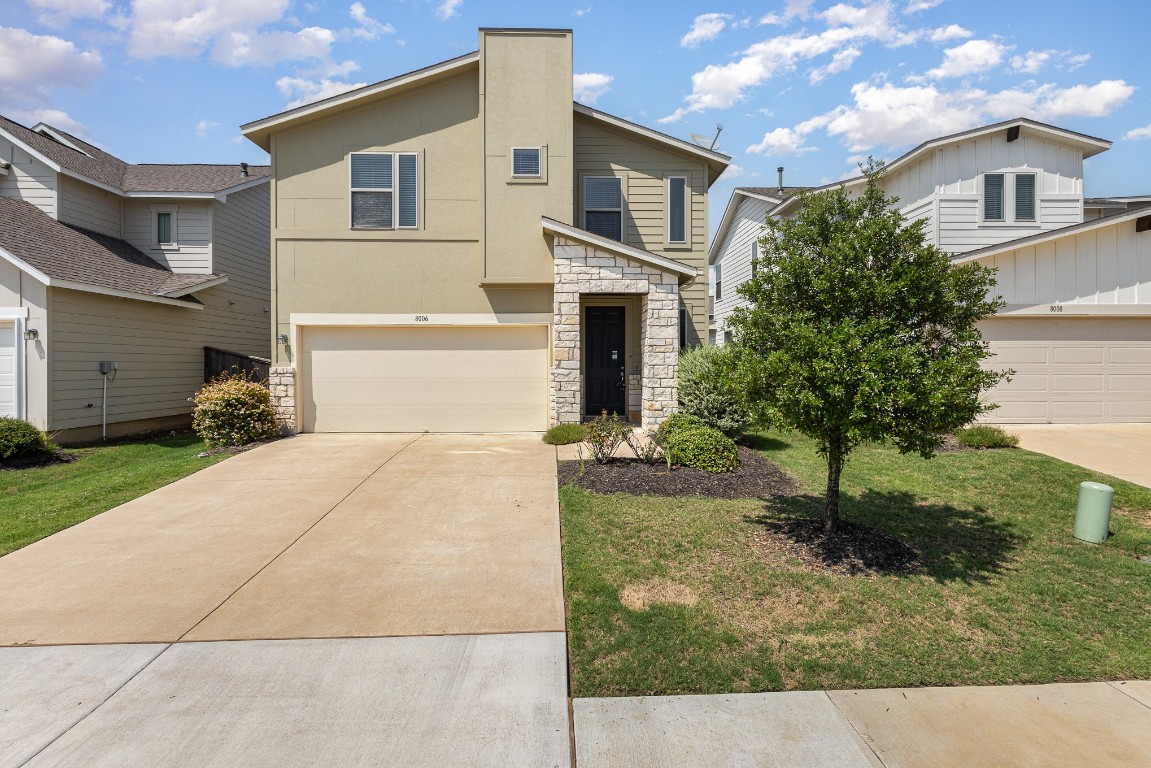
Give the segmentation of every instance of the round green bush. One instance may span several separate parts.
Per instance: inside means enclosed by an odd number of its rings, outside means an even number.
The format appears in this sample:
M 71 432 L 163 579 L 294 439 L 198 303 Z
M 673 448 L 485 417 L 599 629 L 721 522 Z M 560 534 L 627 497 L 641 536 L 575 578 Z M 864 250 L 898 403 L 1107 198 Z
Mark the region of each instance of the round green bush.
M 242 374 L 234 375 L 224 374 L 203 387 L 194 397 L 193 428 L 210 446 L 236 446 L 276 437 L 279 433 L 269 391 L 265 387 Z
M 677 412 L 669 416 L 660 424 L 655 433 L 654 438 L 655 442 L 662 447 L 665 447 L 670 436 L 675 433 L 682 430 L 709 426 L 699 418 L 683 412 Z
M 544 435 L 543 440 L 545 443 L 553 445 L 564 445 L 582 442 L 585 438 L 587 433 L 585 428 L 582 424 L 576 423 L 565 423 L 556 425 L 547 430 Z
M 0 417 L 0 460 L 26 456 L 51 450 L 46 435 L 29 422 L 9 417 Z
M 695 416 L 709 426 L 719 430 L 730 437 L 736 437 L 744 431 L 750 419 L 749 409 L 742 391 L 734 382 L 735 363 L 732 348 L 707 345 L 689 348 L 681 354 L 678 361 L 678 402 L 680 411 Z
M 1018 437 L 1005 431 L 1001 428 L 993 425 L 975 425 L 956 431 L 955 436 L 960 445 L 975 448 L 999 448 L 1016 447 L 1020 441 Z
M 740 465 L 737 448 L 734 442 L 718 430 L 708 427 L 698 427 L 689 429 L 677 430 L 668 437 L 667 452 L 670 463 L 681 466 L 692 467 L 714 473 L 734 472 Z

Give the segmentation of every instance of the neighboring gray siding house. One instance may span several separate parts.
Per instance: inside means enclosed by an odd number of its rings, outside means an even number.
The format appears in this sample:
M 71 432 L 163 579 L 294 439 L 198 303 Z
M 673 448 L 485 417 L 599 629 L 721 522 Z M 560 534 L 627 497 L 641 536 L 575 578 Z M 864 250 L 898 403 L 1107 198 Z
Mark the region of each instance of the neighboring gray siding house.
M 109 437 L 188 424 L 191 396 L 203 381 L 205 346 L 265 358 L 269 356 L 269 167 L 233 165 L 132 165 L 49 125 L 28 128 L 0 116 L 0 414 L 24 418 L 68 443 L 99 438 L 105 421 Z M 104 414 L 102 362 L 115 362 L 118 368 L 109 378 Z
M 955 255 L 955 262 L 979 261 L 998 270 L 998 289 L 1008 306 L 981 327 L 995 354 L 990 364 L 1017 373 L 987 395 L 998 406 L 987 419 L 1008 423 L 1151 422 L 1151 230 L 1151 197 L 1083 198 L 1083 160 L 1110 148 L 1109 141 L 1021 118 L 925 142 L 889 164 L 882 184 L 909 220 L 925 219 L 928 241 Z M 751 277 L 753 245 L 766 217 L 793 216 L 801 202 L 787 190 L 735 189 L 710 249 L 717 344 L 726 342 L 726 320 L 740 301 L 737 286 Z M 863 187 L 862 177 L 842 182 L 850 193 Z

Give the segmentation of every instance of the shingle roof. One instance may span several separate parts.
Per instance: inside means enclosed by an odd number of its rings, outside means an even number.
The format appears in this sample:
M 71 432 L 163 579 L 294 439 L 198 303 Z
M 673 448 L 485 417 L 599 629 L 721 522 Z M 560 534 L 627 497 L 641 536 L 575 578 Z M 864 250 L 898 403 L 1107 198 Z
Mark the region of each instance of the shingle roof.
M 18 199 L 0 197 L 0 247 L 52 279 L 76 282 L 94 286 L 142 294 L 160 296 L 220 279 L 220 274 L 176 274 L 125 241 L 59 222 L 32 204 Z
M 249 176 L 244 176 L 239 165 L 209 165 L 187 164 L 133 165 L 57 128 L 51 128 L 84 151 L 78 151 L 55 139 L 0 116 L 0 128 L 59 165 L 75 173 L 105 185 L 128 192 L 142 192 L 215 193 L 270 174 L 270 166 L 249 166 Z

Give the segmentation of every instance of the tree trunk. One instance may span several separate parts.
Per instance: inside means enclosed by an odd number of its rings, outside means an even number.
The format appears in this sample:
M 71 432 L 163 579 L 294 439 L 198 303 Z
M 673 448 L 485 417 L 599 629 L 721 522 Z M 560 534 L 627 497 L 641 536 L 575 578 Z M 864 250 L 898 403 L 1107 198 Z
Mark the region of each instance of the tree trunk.
M 844 459 L 840 440 L 832 440 L 829 446 L 828 455 L 828 470 L 825 507 L 825 534 L 831 535 L 837 532 L 839 521 L 840 480 Z

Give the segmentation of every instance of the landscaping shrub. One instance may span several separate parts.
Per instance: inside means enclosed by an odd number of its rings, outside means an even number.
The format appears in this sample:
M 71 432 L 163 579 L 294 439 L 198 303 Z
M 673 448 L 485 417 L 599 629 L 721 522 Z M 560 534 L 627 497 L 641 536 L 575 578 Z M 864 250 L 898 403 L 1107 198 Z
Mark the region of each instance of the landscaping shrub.
M 663 458 L 663 451 L 660 445 L 654 438 L 654 434 L 650 433 L 641 434 L 631 429 L 624 439 L 639 461 L 646 464 L 655 464 Z
M 999 427 L 991 425 L 975 425 L 958 430 L 955 434 L 957 441 L 963 446 L 975 448 L 999 448 L 1016 447 L 1020 441 L 1018 437 L 1005 431 Z
M 48 453 L 55 451 L 55 446 L 48 441 L 44 433 L 27 421 L 9 417 L 0 417 L 0 460 L 28 456 L 40 453 Z
M 666 418 L 657 429 L 654 436 L 655 442 L 661 446 L 666 448 L 668 440 L 672 434 L 682 430 L 709 426 L 699 418 L 686 413 L 678 412 Z
M 734 382 L 732 374 L 735 367 L 732 357 L 733 353 L 730 348 L 709 345 L 690 348 L 680 355 L 678 366 L 678 398 L 680 411 L 694 416 L 730 437 L 737 437 L 746 427 L 749 421 L 749 412 L 743 392 Z
M 249 378 L 244 373 L 234 374 L 224 373 L 200 389 L 192 400 L 195 405 L 193 413 L 193 429 L 211 446 L 235 446 L 276 437 L 279 433 L 269 392 L 265 387 Z
M 591 450 L 593 458 L 598 464 L 604 464 L 610 461 L 619 447 L 627 438 L 631 431 L 631 427 L 616 414 L 609 417 L 605 409 L 598 418 L 586 423 L 587 441 Z
M 666 448 L 668 460 L 671 464 L 696 468 L 714 473 L 722 473 L 736 471 L 740 463 L 735 443 L 720 431 L 709 427 L 697 427 L 689 429 L 677 430 L 669 436 Z
M 586 430 L 583 425 L 576 423 L 567 423 L 555 425 L 546 431 L 543 440 L 545 443 L 553 445 L 564 445 L 582 442 L 586 436 Z

